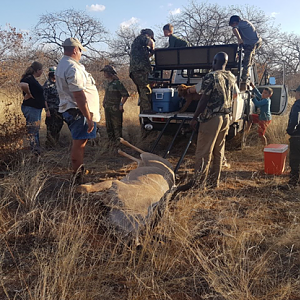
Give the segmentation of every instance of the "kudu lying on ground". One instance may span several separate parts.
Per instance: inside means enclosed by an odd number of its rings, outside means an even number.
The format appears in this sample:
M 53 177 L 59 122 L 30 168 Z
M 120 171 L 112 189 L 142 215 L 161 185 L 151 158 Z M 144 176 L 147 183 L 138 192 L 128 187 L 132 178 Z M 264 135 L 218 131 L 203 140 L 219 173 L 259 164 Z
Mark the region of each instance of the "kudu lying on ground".
M 124 230 L 124 232 L 137 234 L 139 230 L 139 225 L 144 224 L 152 213 L 154 207 L 159 201 L 171 188 L 175 186 L 175 176 L 170 163 L 165 159 L 157 155 L 151 153 L 145 152 L 129 143 L 121 138 L 121 143 L 139 152 L 140 154 L 140 160 L 120 150 L 119 149 L 118 153 L 138 163 L 138 167 L 130 171 L 127 176 L 120 180 L 108 180 L 103 182 L 92 184 L 84 184 L 78 187 L 78 191 L 83 192 L 97 192 L 107 190 L 108 194 L 105 204 L 111 208 L 109 215 L 110 220 L 115 226 Z

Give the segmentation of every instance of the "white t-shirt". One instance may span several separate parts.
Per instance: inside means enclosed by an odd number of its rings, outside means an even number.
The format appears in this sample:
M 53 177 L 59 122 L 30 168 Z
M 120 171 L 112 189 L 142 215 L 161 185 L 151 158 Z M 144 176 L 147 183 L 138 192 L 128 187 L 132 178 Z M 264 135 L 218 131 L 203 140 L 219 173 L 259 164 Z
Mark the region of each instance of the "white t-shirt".
M 84 66 L 72 58 L 68 56 L 64 56 L 59 63 L 55 72 L 56 80 L 56 85 L 60 100 L 59 112 L 64 112 L 71 108 L 78 108 L 77 104 L 73 96 L 73 92 L 84 91 L 89 109 L 93 114 L 93 121 L 98 122 L 100 121 L 100 101 L 98 92 L 95 83 L 95 81 L 91 75 L 91 74 L 86 71 Z

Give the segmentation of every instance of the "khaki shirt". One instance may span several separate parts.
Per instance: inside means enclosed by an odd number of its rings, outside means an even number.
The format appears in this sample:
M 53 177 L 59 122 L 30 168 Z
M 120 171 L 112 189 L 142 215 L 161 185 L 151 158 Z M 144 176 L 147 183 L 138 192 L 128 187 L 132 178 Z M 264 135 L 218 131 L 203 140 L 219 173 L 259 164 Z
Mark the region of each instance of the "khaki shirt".
M 73 92 L 84 91 L 89 109 L 93 114 L 93 122 L 100 122 L 100 104 L 99 95 L 95 83 L 95 81 L 91 75 L 91 74 L 86 71 L 84 66 L 72 58 L 68 56 L 64 56 L 61 60 L 58 65 L 55 73 L 56 77 L 56 85 L 60 100 L 59 112 L 64 112 L 71 108 L 78 108 L 77 104 L 73 96 Z

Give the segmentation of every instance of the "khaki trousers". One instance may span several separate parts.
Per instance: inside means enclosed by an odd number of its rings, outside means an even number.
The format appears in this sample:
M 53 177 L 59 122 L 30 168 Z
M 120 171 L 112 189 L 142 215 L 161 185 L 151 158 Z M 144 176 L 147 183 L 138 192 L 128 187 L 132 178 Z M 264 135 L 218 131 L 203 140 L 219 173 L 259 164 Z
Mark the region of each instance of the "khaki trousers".
M 208 121 L 200 124 L 199 128 L 195 158 L 195 174 L 200 177 L 196 179 L 201 183 L 205 183 L 207 181 L 213 186 L 218 187 L 225 147 L 225 139 L 228 132 L 230 122 L 228 114 L 225 115 L 221 114 L 213 117 Z M 213 160 L 211 170 L 209 173 L 210 164 L 213 155 Z

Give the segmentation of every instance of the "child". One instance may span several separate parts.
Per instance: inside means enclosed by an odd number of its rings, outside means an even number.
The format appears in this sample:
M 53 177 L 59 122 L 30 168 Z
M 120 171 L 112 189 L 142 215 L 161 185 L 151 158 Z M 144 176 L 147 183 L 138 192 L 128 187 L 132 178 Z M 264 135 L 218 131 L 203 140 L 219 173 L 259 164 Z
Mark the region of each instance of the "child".
M 255 106 L 260 108 L 260 114 L 252 114 L 250 117 L 250 122 L 249 127 L 247 131 L 249 131 L 252 124 L 252 123 L 257 124 L 258 124 L 258 134 L 264 146 L 268 145 L 267 144 L 267 140 L 265 136 L 265 133 L 267 128 L 271 122 L 271 118 L 272 120 L 270 109 L 271 105 L 271 101 L 270 97 L 272 96 L 273 92 L 274 91 L 270 88 L 264 88 L 263 92 L 261 94 L 259 91 L 254 85 L 251 81 L 250 85 L 253 89 L 254 93 L 256 97 L 252 99 L 252 100 L 255 105 Z
M 169 37 L 169 47 L 167 48 L 173 48 L 188 47 L 188 42 L 174 35 L 173 34 L 174 28 L 172 24 L 168 23 L 163 28 L 164 35 L 165 37 Z
M 129 96 L 128 92 L 117 76 L 117 73 L 111 65 L 106 65 L 103 69 L 99 70 L 104 72 L 104 76 L 107 80 L 107 84 L 105 90 L 105 94 L 103 102 L 104 112 L 105 110 L 106 128 L 109 140 L 116 146 L 122 136 L 122 132 L 123 114 L 124 110 L 123 108 L 126 101 Z

